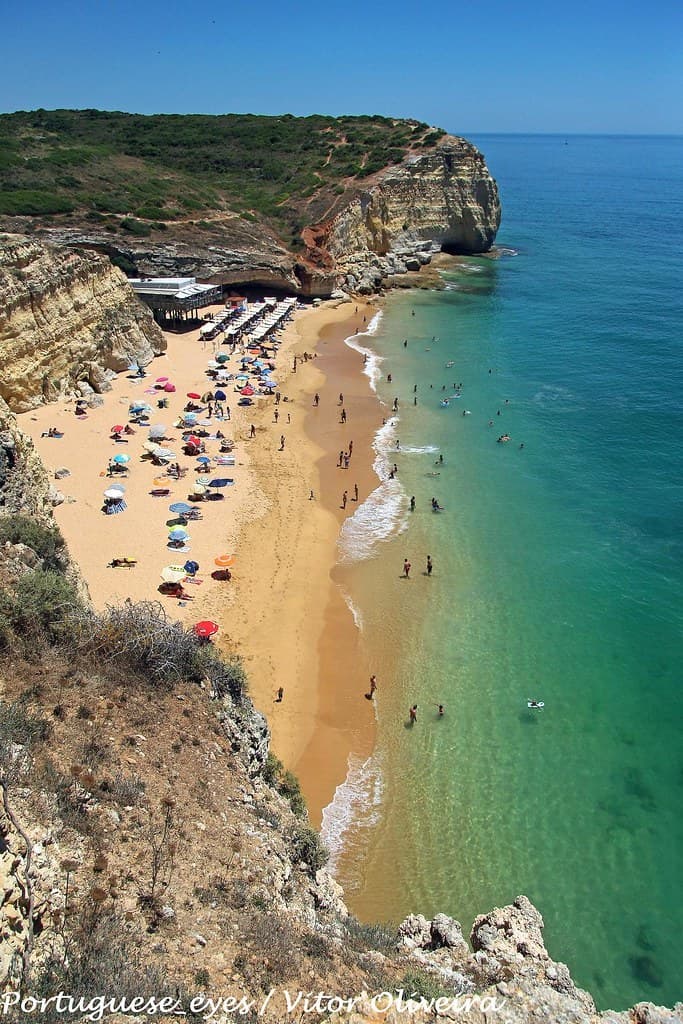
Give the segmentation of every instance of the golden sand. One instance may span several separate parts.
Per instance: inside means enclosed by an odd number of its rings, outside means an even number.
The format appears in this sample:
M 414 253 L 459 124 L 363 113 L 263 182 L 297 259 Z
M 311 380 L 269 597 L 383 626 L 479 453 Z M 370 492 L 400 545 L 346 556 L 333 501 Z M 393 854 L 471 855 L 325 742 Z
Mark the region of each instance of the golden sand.
M 49 472 L 65 466 L 71 475 L 55 483 L 67 497 L 54 515 L 88 586 L 95 608 L 124 600 L 161 600 L 168 614 L 190 624 L 207 617 L 219 623 L 218 645 L 243 657 L 254 704 L 269 718 L 274 752 L 299 775 L 315 824 L 345 776 L 348 753 L 369 754 L 375 731 L 371 704 L 363 698 L 370 673 L 362 658 L 353 618 L 331 576 L 336 561 L 338 532 L 343 519 L 355 511 L 354 483 L 361 501 L 375 485 L 370 444 L 381 419 L 380 407 L 362 373 L 362 357 L 342 344 L 372 313 L 371 308 L 329 304 L 299 312 L 282 334 L 275 375 L 283 398 L 276 411 L 274 399 L 258 398 L 253 406 L 240 408 L 230 381 L 225 389 L 232 416 L 228 423 L 213 419 L 207 428 L 235 439 L 235 467 L 212 467 L 209 475 L 232 477 L 236 485 L 223 489 L 224 500 L 198 503 L 203 519 L 189 523 L 189 551 L 175 552 L 167 547 L 171 502 L 187 500 L 197 463 L 182 453 L 181 430 L 174 427 L 190 393 L 207 391 L 206 364 L 214 352 L 197 331 L 167 335 L 168 352 L 152 361 L 145 381 L 119 375 L 101 405 L 79 421 L 72 402 L 49 404 L 19 417 L 21 428 L 31 436 Z M 170 495 L 154 498 L 150 493 L 164 471 L 142 458 L 148 430 L 141 428 L 123 444 L 111 441 L 110 426 L 126 423 L 129 402 L 143 400 L 154 407 L 149 422 L 166 424 L 168 441 L 186 475 L 181 481 L 163 478 Z M 184 604 L 158 593 L 161 568 L 190 558 L 200 563 L 199 583 L 184 586 L 194 599 Z M 123 513 L 105 517 L 102 508 L 109 458 L 124 451 L 130 458 Z M 231 582 L 213 580 L 214 557 L 226 553 L 237 555 Z M 169 377 L 177 386 L 175 394 L 149 393 L 157 377 Z M 338 453 L 352 441 L 353 451 L 349 469 L 338 468 Z M 109 568 L 110 559 L 125 556 L 137 561 L 134 568 Z M 344 393 L 347 423 L 340 423 L 339 391 Z M 40 436 L 53 425 L 65 434 L 59 439 Z M 293 368 L 294 355 L 318 354 Z M 168 409 L 157 409 L 158 397 L 168 397 Z M 218 441 L 208 441 L 207 454 L 218 452 Z M 346 510 L 340 508 L 343 490 L 348 492 Z M 279 686 L 285 691 L 281 703 L 275 700 Z

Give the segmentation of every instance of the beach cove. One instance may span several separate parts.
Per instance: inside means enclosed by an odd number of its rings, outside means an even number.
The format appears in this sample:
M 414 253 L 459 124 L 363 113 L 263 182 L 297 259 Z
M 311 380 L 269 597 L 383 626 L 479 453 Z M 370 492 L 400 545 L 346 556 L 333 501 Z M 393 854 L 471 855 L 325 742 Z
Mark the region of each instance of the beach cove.
M 339 527 L 356 506 L 354 483 L 359 489 L 360 502 L 373 486 L 370 445 L 382 412 L 363 375 L 361 357 L 343 344 L 374 312 L 370 306 L 330 303 L 299 310 L 281 334 L 276 361 L 280 404 L 265 396 L 249 407 L 239 407 L 230 381 L 226 386 L 230 420 L 208 419 L 206 427 L 234 440 L 235 466 L 209 471 L 235 480 L 222 501 L 197 503 L 202 520 L 187 523 L 189 538 L 180 554 L 167 547 L 169 525 L 176 521 L 168 505 L 188 499 L 196 460 L 182 455 L 181 430 L 172 426 L 187 402 L 187 393 L 203 394 L 207 390 L 206 365 L 214 353 L 197 329 L 181 333 L 166 332 L 168 351 L 148 366 L 145 380 L 123 373 L 84 418 L 74 416 L 74 401 L 47 404 L 18 417 L 22 428 L 32 438 L 49 474 L 66 467 L 70 474 L 57 483 L 68 499 L 55 509 L 55 517 L 97 608 L 127 600 L 161 600 L 167 614 L 187 624 L 210 619 L 220 625 L 216 645 L 243 658 L 253 702 L 269 719 L 274 753 L 300 777 L 314 823 L 319 823 L 322 811 L 343 779 L 350 751 L 368 756 L 373 746 L 374 718 L 368 704 L 357 714 L 365 679 L 358 666 L 358 633 L 353 618 L 330 575 L 336 562 Z M 184 476 L 176 481 L 141 458 L 148 429 L 134 426 L 136 433 L 113 442 L 111 427 L 126 424 L 128 404 L 143 400 L 153 406 L 149 423 L 166 425 L 165 446 L 174 451 Z M 184 583 L 187 602 L 159 594 L 162 568 L 189 559 L 200 563 L 195 583 Z M 125 487 L 125 512 L 111 516 L 102 515 L 103 491 L 119 482 Z M 210 578 L 216 556 L 235 555 L 230 582 Z M 129 455 L 129 471 L 120 481 L 105 475 L 110 458 Z M 337 454 L 351 439 L 353 452 L 348 469 L 339 468 Z M 169 395 L 155 379 L 163 377 L 173 381 L 178 389 Z M 131 558 L 135 567 L 111 567 L 114 558 Z M 158 498 L 149 494 L 159 483 L 170 492 Z M 168 401 L 168 408 L 155 408 L 160 397 Z M 207 451 L 218 450 L 218 441 L 207 442 Z M 347 490 L 347 509 L 341 508 L 343 490 Z M 345 391 L 345 407 L 339 404 L 339 390 Z M 347 424 L 341 423 L 341 408 L 346 408 Z M 53 426 L 63 437 L 47 436 Z

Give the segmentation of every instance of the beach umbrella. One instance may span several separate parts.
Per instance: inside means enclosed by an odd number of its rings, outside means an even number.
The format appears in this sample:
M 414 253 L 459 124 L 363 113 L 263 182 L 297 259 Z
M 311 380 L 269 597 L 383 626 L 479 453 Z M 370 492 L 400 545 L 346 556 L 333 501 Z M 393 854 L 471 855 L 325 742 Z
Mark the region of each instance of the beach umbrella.
M 196 623 L 193 627 L 193 631 L 198 638 L 204 639 L 208 639 L 217 633 L 219 629 L 218 623 L 207 620 Z
M 188 539 L 190 535 L 186 529 L 182 527 L 177 526 L 169 529 L 169 539 L 175 542 L 180 541 L 184 541 Z
M 170 565 L 161 570 L 161 577 L 164 582 L 172 583 L 181 581 L 187 575 L 184 567 L 176 565 Z
M 166 383 L 170 379 L 166 376 L 157 377 L 155 383 L 162 384 Z
M 210 392 L 207 392 L 202 396 L 201 401 L 205 403 L 213 400 L 213 393 L 209 391 Z
M 185 424 L 191 426 L 195 424 L 198 417 L 196 413 L 191 412 L 183 413 L 183 420 Z
M 123 425 L 115 425 L 110 428 L 112 434 L 120 433 L 121 432 L 125 429 Z
M 199 569 L 199 563 L 193 560 L 189 560 L 185 562 L 184 567 L 185 570 L 188 575 L 194 576 Z
M 166 428 L 164 424 L 154 424 L 149 428 L 148 433 L 148 438 L 151 440 L 159 440 L 165 436 L 166 432 Z
M 216 363 L 222 364 L 228 361 L 230 357 L 228 353 L 220 353 L 216 358 Z
M 211 460 L 210 456 L 203 455 L 198 457 L 196 461 L 203 466 L 210 464 Z
M 161 461 L 169 461 L 175 459 L 176 457 L 175 453 L 168 449 L 161 448 L 157 447 L 154 452 L 154 457 Z
M 226 478 L 217 478 L 210 481 L 211 482 L 207 485 L 211 488 L 222 488 L 227 486 L 233 483 L 233 480 Z
M 201 439 L 193 434 L 191 434 L 184 438 L 184 443 L 187 445 L 199 446 L 201 443 Z
M 195 483 L 192 488 L 192 493 L 195 495 L 201 495 L 205 494 L 206 490 L 205 486 L 197 483 Z
M 255 394 L 254 389 L 249 385 L 247 385 L 241 389 L 240 392 L 243 396 L 251 396 Z
M 147 440 L 149 441 L 144 442 L 142 446 L 145 451 L 149 453 L 155 453 L 160 446 L 155 441 L 151 441 Z
M 202 486 L 209 486 L 209 477 L 204 475 L 196 476 L 196 480 L 195 482 Z
M 189 392 L 188 394 L 187 392 L 187 397 L 193 400 L 200 400 L 201 396 L 198 393 L 194 392 Z
M 130 461 L 130 455 L 122 453 L 123 454 L 118 454 L 113 457 L 112 462 L 118 465 L 124 465 Z
M 164 386 L 164 391 L 168 393 L 172 393 L 176 391 L 176 387 L 172 383 L 167 381 L 167 382 Z
M 235 556 L 233 555 L 224 554 L 219 556 L 214 559 L 214 564 L 221 568 L 225 568 L 229 567 L 233 565 L 235 561 Z
M 212 359 L 207 362 L 207 366 L 211 369 L 217 369 L 219 365 L 217 361 L 213 359 Z
M 221 390 L 217 390 L 214 394 L 214 399 L 218 401 L 225 401 L 227 396 L 225 392 Z
M 120 485 L 114 485 L 108 488 L 104 492 L 104 497 L 111 500 L 116 500 L 121 498 L 125 492 L 125 488 Z
M 277 383 L 269 379 L 261 381 L 262 386 L 271 389 L 277 387 Z
M 170 511 L 178 515 L 186 514 L 193 511 L 192 506 L 185 502 L 175 502 L 169 506 L 169 511 Z

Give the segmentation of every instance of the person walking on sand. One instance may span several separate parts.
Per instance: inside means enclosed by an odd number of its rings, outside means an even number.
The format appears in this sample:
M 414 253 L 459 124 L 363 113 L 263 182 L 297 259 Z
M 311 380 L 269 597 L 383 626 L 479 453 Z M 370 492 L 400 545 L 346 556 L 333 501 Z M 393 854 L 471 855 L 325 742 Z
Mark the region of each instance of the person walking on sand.
M 359 492 L 358 485 L 356 482 L 354 485 L 354 501 L 358 502 Z
M 348 496 L 348 492 L 345 490 L 343 493 L 342 498 L 342 502 L 341 506 L 344 511 L 345 509 L 347 504 Z
M 433 563 L 430 555 L 428 553 L 427 557 L 426 568 L 427 576 L 431 576 L 433 568 Z
M 283 687 L 279 687 L 277 691 L 276 700 L 275 702 L 279 702 L 278 703 L 282 702 L 284 694 L 284 690 Z
M 342 408 L 341 417 L 341 424 L 346 423 L 347 417 L 346 411 L 345 408 Z
M 408 579 L 410 578 L 409 573 L 410 575 L 411 564 L 407 558 L 404 559 L 403 572 L 404 578 Z
M 285 436 L 283 433 L 280 438 L 280 451 L 283 451 L 285 447 Z
M 371 699 L 376 692 L 377 686 L 376 675 L 373 674 L 370 679 L 370 688 L 369 693 Z
M 279 418 L 279 412 L 277 408 L 275 408 L 274 413 L 274 422 L 277 423 Z
M 339 405 L 343 407 L 344 399 L 343 393 L 340 393 L 339 396 Z
M 353 451 L 353 440 L 350 440 L 349 443 L 348 453 L 350 457 L 351 456 Z
M 256 431 L 255 430 L 255 426 L 251 423 L 250 430 L 250 438 L 254 438 L 255 436 Z
M 341 468 L 343 463 L 344 457 L 344 452 L 343 450 L 339 452 L 338 464 L 338 468 Z
M 414 704 L 409 708 L 410 724 L 412 725 L 417 722 L 417 715 L 418 705 Z
M 314 406 L 317 407 L 319 406 L 320 397 L 318 393 L 317 392 L 314 396 Z

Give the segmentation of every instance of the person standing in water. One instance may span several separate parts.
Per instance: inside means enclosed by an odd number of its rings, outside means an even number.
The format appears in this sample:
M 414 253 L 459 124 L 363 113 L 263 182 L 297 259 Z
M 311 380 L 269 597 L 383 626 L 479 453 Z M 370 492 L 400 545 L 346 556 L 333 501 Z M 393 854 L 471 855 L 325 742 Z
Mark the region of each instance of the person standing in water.
M 432 562 L 431 555 L 428 554 L 427 557 L 426 567 L 427 575 L 431 576 L 433 568 L 433 564 Z
M 370 679 L 370 688 L 369 693 L 371 699 L 376 691 L 377 687 L 376 675 L 372 675 Z
M 414 703 L 409 710 L 410 722 L 411 725 L 415 724 L 417 720 L 417 715 L 418 705 Z
M 411 566 L 411 564 L 407 558 L 405 560 L 404 558 L 403 573 L 405 578 L 407 579 L 411 578 L 409 577 Z
M 412 496 L 410 500 L 410 508 L 411 512 L 415 512 L 416 502 L 415 496 Z

